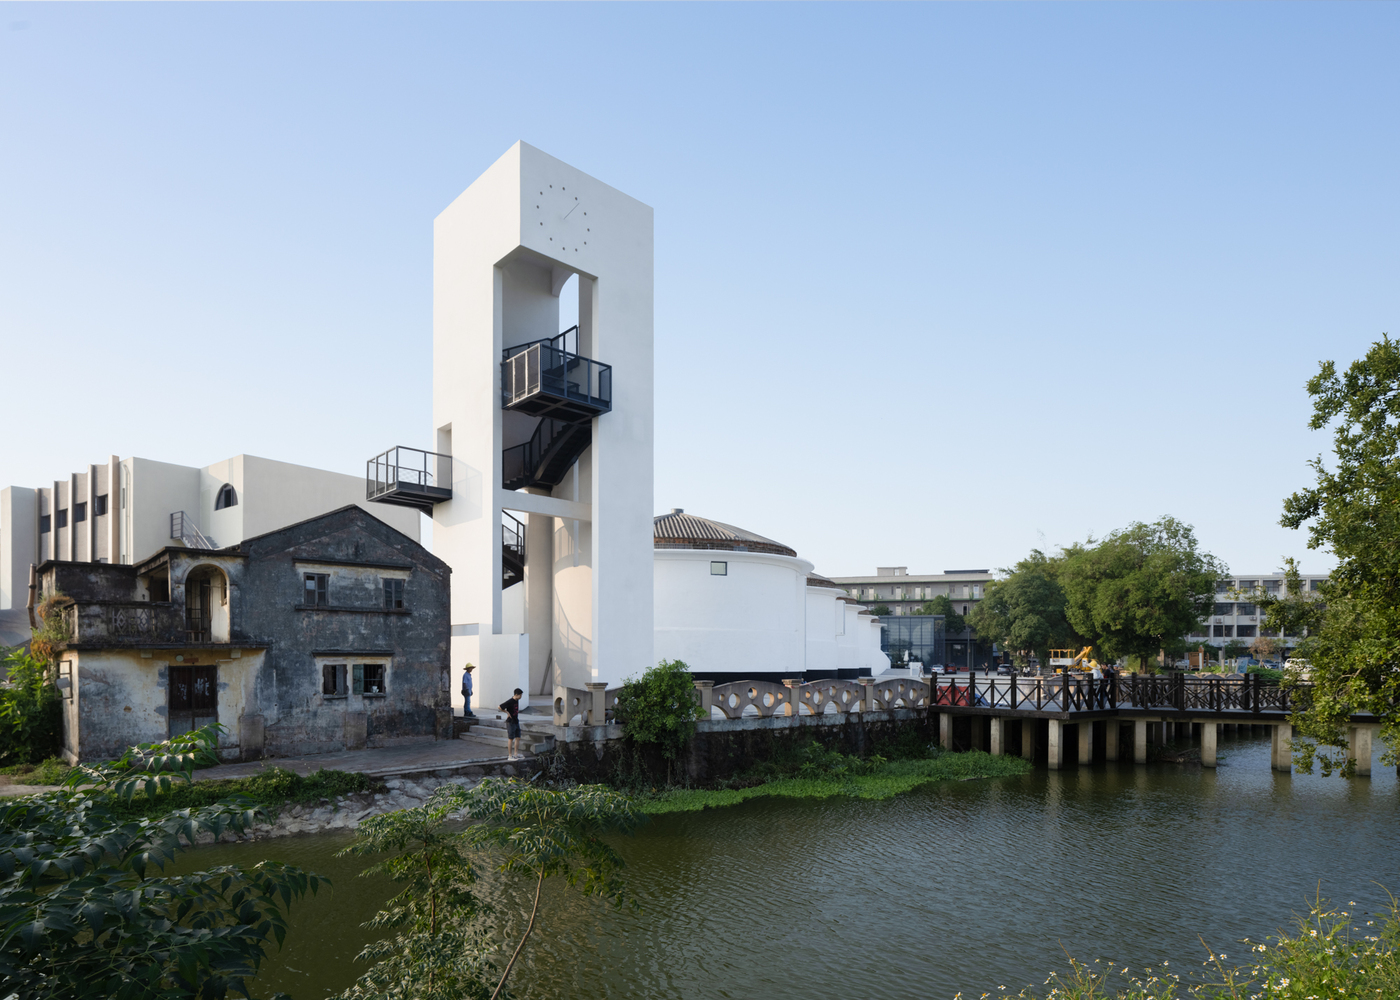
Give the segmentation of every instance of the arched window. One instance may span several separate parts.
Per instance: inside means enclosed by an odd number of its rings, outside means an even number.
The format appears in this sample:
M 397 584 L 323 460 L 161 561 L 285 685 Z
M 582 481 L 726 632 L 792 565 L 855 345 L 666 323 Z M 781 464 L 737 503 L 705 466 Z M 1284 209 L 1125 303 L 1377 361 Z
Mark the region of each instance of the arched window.
M 231 484 L 225 484 L 220 489 L 217 496 L 215 504 L 215 510 L 236 506 L 238 503 L 237 493 Z

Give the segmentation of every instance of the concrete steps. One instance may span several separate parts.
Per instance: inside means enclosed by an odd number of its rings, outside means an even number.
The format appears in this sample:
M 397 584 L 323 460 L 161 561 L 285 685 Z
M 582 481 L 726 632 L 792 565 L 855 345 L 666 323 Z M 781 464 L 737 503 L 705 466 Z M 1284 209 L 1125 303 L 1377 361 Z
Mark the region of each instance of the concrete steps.
M 506 720 L 503 715 L 499 718 L 483 716 L 478 718 L 471 727 L 468 738 L 504 748 L 508 747 L 508 738 L 506 734 Z M 522 734 L 519 744 L 523 752 L 527 752 L 542 744 L 547 743 L 553 735 L 551 718 L 532 717 L 522 714 L 521 718 Z

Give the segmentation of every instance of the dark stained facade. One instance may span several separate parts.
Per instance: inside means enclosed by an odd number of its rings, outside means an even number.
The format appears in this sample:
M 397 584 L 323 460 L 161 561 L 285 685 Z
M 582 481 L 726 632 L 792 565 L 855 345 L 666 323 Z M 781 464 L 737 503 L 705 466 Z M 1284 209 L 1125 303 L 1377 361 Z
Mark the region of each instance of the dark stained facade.
M 65 594 L 71 637 L 58 661 L 65 704 L 65 753 L 71 760 L 113 757 L 131 744 L 159 740 L 209 722 L 222 724 L 221 756 L 229 760 L 321 752 L 452 737 L 449 685 L 450 568 L 421 545 L 354 505 L 213 551 L 169 546 L 136 566 L 48 561 L 39 569 L 43 592 Z

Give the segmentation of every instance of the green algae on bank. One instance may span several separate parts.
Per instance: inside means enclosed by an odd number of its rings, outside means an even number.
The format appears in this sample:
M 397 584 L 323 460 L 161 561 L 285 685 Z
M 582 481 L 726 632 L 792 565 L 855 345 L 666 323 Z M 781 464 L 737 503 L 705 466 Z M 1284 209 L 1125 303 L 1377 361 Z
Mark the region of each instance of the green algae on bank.
M 947 780 L 965 780 L 1026 774 L 1034 768 L 1031 763 L 1019 757 L 995 756 L 979 750 L 963 753 L 946 753 L 932 759 L 892 761 L 867 774 L 806 778 L 780 778 L 749 788 L 704 790 L 676 789 L 640 799 L 640 809 L 650 815 L 696 811 L 734 805 L 754 798 L 773 797 L 821 799 L 839 796 L 875 800 L 891 798 L 925 784 Z

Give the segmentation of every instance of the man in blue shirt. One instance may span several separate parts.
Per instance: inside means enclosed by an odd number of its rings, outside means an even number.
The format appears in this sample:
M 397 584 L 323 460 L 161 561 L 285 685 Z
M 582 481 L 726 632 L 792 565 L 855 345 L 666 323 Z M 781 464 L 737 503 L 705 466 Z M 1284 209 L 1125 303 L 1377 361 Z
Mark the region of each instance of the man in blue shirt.
M 464 701 L 464 718 L 476 718 L 471 709 L 471 700 L 473 692 L 472 673 L 475 664 L 467 663 L 464 668 L 461 685 Z

